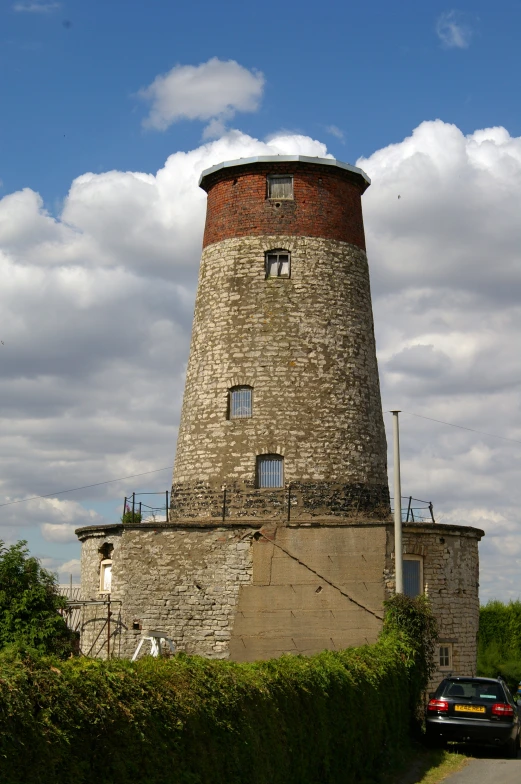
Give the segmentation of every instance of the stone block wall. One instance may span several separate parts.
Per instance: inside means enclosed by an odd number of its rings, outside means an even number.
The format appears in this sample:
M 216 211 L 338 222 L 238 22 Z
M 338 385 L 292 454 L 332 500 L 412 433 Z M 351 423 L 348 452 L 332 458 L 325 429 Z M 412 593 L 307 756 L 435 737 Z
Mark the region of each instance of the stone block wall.
M 288 652 L 305 654 L 375 642 L 381 628 L 384 599 L 394 592 L 393 526 L 388 524 L 328 523 L 282 526 L 249 520 L 240 525 L 166 524 L 119 525 L 78 529 L 82 543 L 82 598 L 98 600 L 102 545 L 113 544 L 112 625 L 112 655 L 131 657 L 144 630 L 156 628 L 169 634 L 180 650 L 213 658 L 244 660 L 274 657 Z M 447 671 L 462 675 L 475 673 L 479 614 L 478 587 L 478 541 L 484 532 L 463 526 L 416 524 L 404 526 L 403 553 L 421 558 L 424 592 L 428 595 L 439 623 L 440 643 L 452 646 L 452 663 L 448 670 L 437 668 L 432 683 L 438 683 Z M 85 609 L 81 645 L 83 653 L 106 656 L 106 606 L 94 605 Z
M 214 501 L 211 510 L 204 508 L 204 486 L 218 498 L 224 484 L 235 495 L 237 508 L 240 493 L 259 496 L 258 506 L 264 496 L 255 492 L 256 456 L 273 452 L 284 457 L 284 481 L 300 493 L 300 503 L 295 503 L 295 514 L 345 516 L 357 508 L 367 511 L 367 500 L 386 517 L 389 513 L 385 440 L 375 348 L 368 267 L 365 253 L 354 245 L 320 238 L 272 235 L 230 239 L 207 247 L 203 252 L 174 473 L 172 514 L 180 518 L 214 516 Z M 246 419 L 227 419 L 229 389 L 240 384 L 253 387 L 253 416 Z M 291 252 L 291 278 L 265 278 L 265 251 L 281 247 Z

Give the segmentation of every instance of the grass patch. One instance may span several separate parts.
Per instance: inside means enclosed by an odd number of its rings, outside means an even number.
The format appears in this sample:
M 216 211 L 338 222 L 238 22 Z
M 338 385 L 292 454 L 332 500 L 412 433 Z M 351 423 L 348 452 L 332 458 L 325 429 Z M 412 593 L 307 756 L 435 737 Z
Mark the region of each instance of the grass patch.
M 437 784 L 466 765 L 470 757 L 463 750 L 451 751 L 444 749 L 428 749 L 417 742 L 405 751 L 398 769 L 393 774 L 386 782 L 386 784 Z

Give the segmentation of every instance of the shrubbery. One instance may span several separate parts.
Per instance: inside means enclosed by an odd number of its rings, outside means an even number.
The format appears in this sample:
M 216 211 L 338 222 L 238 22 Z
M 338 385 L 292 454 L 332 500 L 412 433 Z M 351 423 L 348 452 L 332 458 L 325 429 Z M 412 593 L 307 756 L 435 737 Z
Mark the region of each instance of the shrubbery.
M 28 655 L 22 659 L 4 654 L 0 659 L 0 774 L 3 784 L 121 784 L 145 779 L 149 784 L 342 784 L 376 781 L 407 739 L 411 720 L 429 669 L 425 658 L 432 629 L 426 604 L 399 597 L 388 604 L 384 630 L 378 644 L 308 657 L 285 656 L 275 660 L 241 664 L 180 655 L 167 661 L 147 657 L 135 663 L 123 660 L 101 661 L 81 658 L 65 661 Z
M 33 649 L 41 653 L 50 653 L 60 656 L 68 656 L 72 650 L 72 636 L 58 610 L 66 605 L 66 600 L 58 594 L 55 576 L 43 568 L 36 558 L 29 556 L 25 540 L 8 547 L 0 540 L 0 649 L 10 645 Z
M 518 684 L 521 680 L 521 601 L 512 601 L 507 605 L 495 600 L 489 602 L 480 609 L 478 653 L 478 674 L 487 677 L 502 676 L 515 693 Z

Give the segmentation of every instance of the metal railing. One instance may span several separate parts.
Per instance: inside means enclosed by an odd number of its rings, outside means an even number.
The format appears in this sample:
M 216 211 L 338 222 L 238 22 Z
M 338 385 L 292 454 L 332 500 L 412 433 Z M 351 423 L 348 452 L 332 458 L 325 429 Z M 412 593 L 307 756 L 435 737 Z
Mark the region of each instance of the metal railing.
M 430 522 L 435 523 L 433 507 L 433 503 L 429 501 L 424 501 L 411 496 L 407 497 L 402 496 L 401 501 L 402 521 L 406 523 L 409 522 Z M 391 508 L 394 513 L 394 499 L 391 497 Z
M 122 522 L 127 524 L 131 523 L 152 522 L 169 522 L 169 490 L 163 492 L 155 492 L 132 493 L 132 495 L 125 497 L 123 507 Z M 163 500 L 161 504 L 153 505 L 146 503 L 142 500 L 141 496 L 162 496 Z

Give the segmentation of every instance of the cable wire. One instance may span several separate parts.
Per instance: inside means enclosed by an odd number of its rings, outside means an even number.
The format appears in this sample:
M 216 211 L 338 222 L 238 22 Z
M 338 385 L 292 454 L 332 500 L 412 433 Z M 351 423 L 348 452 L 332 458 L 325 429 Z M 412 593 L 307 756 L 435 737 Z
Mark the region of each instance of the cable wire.
M 167 470 L 171 470 L 171 466 L 167 467 L 145 472 L 105 481 L 65 490 L 26 498 L 0 504 L 1 507 L 12 505 L 34 500 L 52 497 L 63 494 L 89 488 L 96 487 L 129 479 L 143 476 Z
M 516 443 L 521 444 L 521 440 L 514 439 L 494 434 L 489 433 L 464 426 L 459 425 L 452 423 L 447 422 L 440 420 L 406 411 L 400 412 L 402 413 L 410 415 L 438 423 L 469 431 L 475 433 L 508 441 Z

